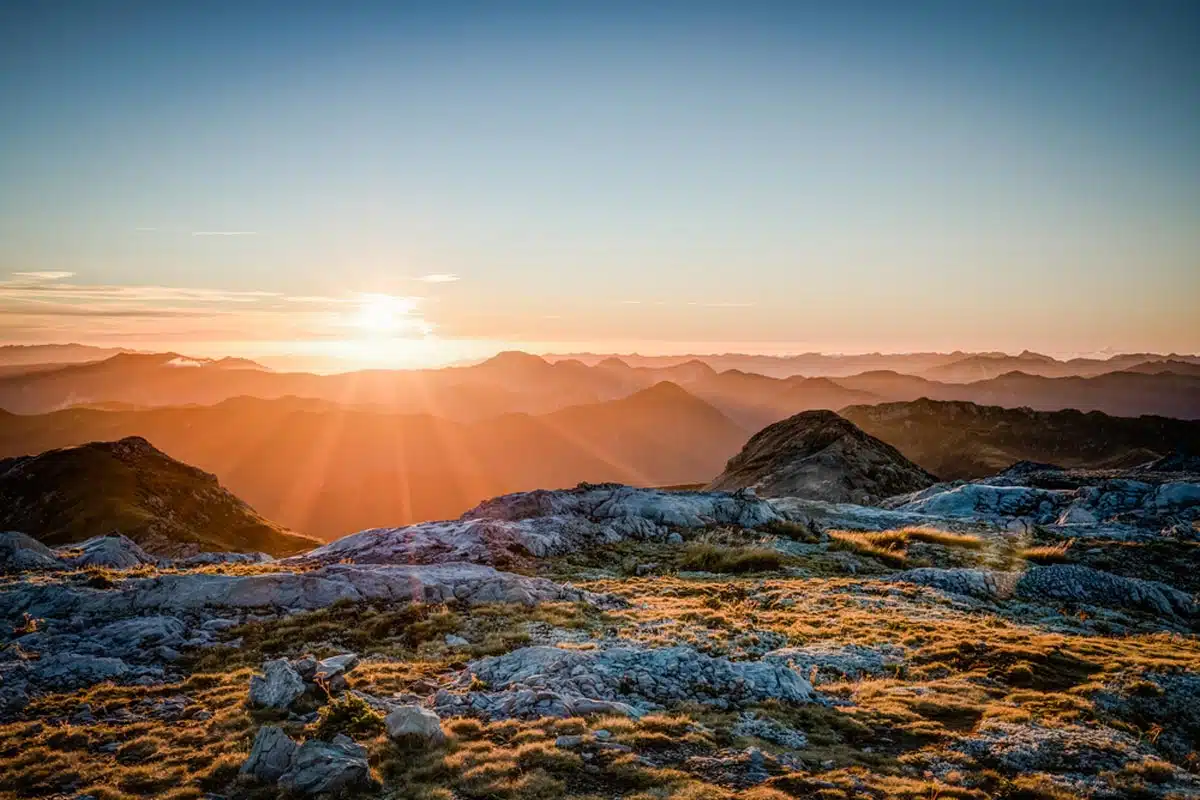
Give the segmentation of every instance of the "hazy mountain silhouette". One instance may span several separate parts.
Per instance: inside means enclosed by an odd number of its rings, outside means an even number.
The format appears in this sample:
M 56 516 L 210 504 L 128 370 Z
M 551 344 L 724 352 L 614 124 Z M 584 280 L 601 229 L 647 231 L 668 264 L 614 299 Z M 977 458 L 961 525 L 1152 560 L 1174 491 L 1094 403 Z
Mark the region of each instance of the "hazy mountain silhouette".
M 0 365 L 9 366 L 79 363 L 106 359 L 121 353 L 135 352 L 125 348 L 107 348 L 71 343 L 65 344 L 6 345 L 0 346 Z
M 1049 378 L 1017 372 L 973 383 L 943 383 L 891 371 L 870 371 L 839 378 L 774 377 L 738 370 L 715 371 L 710 365 L 695 359 L 661 367 L 635 367 L 612 357 L 590 366 L 579 360 L 552 361 L 512 351 L 472 366 L 427 370 L 378 370 L 328 375 L 271 372 L 243 359 L 194 360 L 174 353 L 118 355 L 106 360 L 0 377 L 0 408 L 20 413 L 37 413 L 78 405 L 125 403 L 137 407 L 213 404 L 241 395 L 270 399 L 291 396 L 320 399 L 348 407 L 409 414 L 426 414 L 461 421 L 475 421 L 508 413 L 545 414 L 568 406 L 616 400 L 667 379 L 680 385 L 751 431 L 804 410 L 927 397 L 1053 410 L 1072 407 L 1121 415 L 1156 414 L 1191 418 L 1200 417 L 1200 378 L 1185 366 L 1139 367 L 1139 372 L 1110 373 L 1090 378 Z

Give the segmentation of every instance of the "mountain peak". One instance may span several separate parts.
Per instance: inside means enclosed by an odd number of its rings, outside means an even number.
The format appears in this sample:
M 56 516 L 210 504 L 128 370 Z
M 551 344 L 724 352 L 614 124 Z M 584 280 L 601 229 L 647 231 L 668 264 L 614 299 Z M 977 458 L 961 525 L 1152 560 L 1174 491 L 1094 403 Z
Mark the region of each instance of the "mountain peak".
M 813 410 L 798 414 L 761 430 L 728 463 L 725 470 L 708 488 L 718 490 L 730 490 L 752 487 L 761 495 L 771 497 L 792 496 L 836 502 L 873 503 L 890 496 L 916 491 L 932 485 L 937 479 L 906 458 L 895 448 L 865 433 L 850 421 L 829 410 Z

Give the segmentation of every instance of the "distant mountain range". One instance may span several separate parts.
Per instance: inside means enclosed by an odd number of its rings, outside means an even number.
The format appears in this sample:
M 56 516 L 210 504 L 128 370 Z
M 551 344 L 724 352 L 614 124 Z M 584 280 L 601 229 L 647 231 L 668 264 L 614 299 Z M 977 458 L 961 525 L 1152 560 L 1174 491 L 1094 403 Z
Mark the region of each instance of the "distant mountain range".
M 120 354 L 134 351 L 123 348 L 109 348 L 70 343 L 64 344 L 9 345 L 0 346 L 0 366 L 6 367 L 13 366 L 79 363 L 101 360 Z
M 120 354 L 102 361 L 35 369 L 0 376 L 0 408 L 17 413 L 40 413 L 75 406 L 141 408 L 219 403 L 240 396 L 264 398 L 303 397 L 360 410 L 435 416 L 461 422 L 474 422 L 510 413 L 545 414 L 571 406 L 616 400 L 664 381 L 676 383 L 750 432 L 805 410 L 927 398 L 1049 410 L 1074 408 L 1127 416 L 1150 414 L 1188 418 L 1200 418 L 1200 365 L 1178 360 L 1140 362 L 1127 370 L 1088 377 L 1048 377 L 1015 371 L 971 383 L 944 382 L 888 370 L 874 370 L 837 378 L 795 376 L 780 378 L 734 369 L 719 371 L 703 361 L 691 360 L 660 367 L 633 366 L 616 358 L 603 359 L 590 366 L 578 360 L 547 361 L 534 355 L 506 352 L 477 365 L 436 370 L 358 372 L 329 375 L 272 372 L 242 359 L 204 360 L 174 354 Z
M 76 408 L 40 415 L 0 414 L 0 455 L 17 455 L 96 440 L 142 435 L 174 457 L 219 475 L 224 484 L 267 516 L 292 529 L 329 538 L 368 527 L 454 517 L 486 498 L 503 493 L 548 486 L 570 486 L 582 481 L 618 481 L 642 485 L 701 484 L 717 474 L 750 434 L 700 398 L 671 383 L 661 383 L 617 400 L 568 407 L 543 415 L 512 413 L 467 423 L 437 417 L 351 409 L 317 400 L 296 398 L 234 398 L 215 405 L 115 411 Z
M 1006 408 L 969 403 L 922 400 L 911 402 L 848 407 L 840 413 L 868 433 L 891 444 L 911 460 L 945 480 L 979 478 L 991 475 L 1021 460 L 1047 462 L 1066 467 L 1125 468 L 1136 466 L 1179 451 L 1200 455 L 1200 422 L 1149 416 L 1132 418 L 1111 416 L 1098 412 L 1084 413 L 1076 410 L 1036 411 L 1026 408 Z
M 1029 351 L 1014 356 L 1000 352 L 971 353 L 955 351 L 950 353 L 925 352 L 890 354 L 878 353 L 847 355 L 812 353 L 784 356 L 745 354 L 729 354 L 654 356 L 581 353 L 544 356 L 549 361 L 574 360 L 591 366 L 607 360 L 619 360 L 630 366 L 660 369 L 691 361 L 700 361 L 720 372 L 732 369 L 783 378 L 799 375 L 814 377 L 846 377 L 864 372 L 889 371 L 928 377 L 932 380 L 960 383 L 984 380 L 1015 371 L 1047 377 L 1088 376 L 1123 370 L 1147 362 L 1173 361 L 1200 365 L 1200 356 L 1192 355 L 1138 353 L 1114 355 L 1105 359 L 1081 358 L 1062 360 Z
M 310 549 L 317 543 L 268 521 L 220 485 L 215 476 L 172 459 L 138 436 L 111 442 L 98 442 L 0 461 L 0 529 L 21 531 L 49 545 L 67 544 L 118 531 L 156 554 L 173 556 L 202 551 L 265 552 L 280 556 Z
M 354 408 L 315 398 L 234 398 L 208 406 L 71 408 L 47 414 L 21 415 L 0 412 L 0 456 L 20 456 L 94 441 L 143 436 L 169 455 L 218 476 L 222 484 L 266 516 L 295 531 L 331 539 L 364 528 L 455 517 L 486 498 L 513 491 L 607 481 L 654 486 L 709 483 L 730 464 L 736 474 L 727 486 L 756 485 L 764 480 L 747 457 L 730 463 L 755 432 L 674 382 L 661 382 L 615 400 L 575 405 L 544 414 L 509 413 L 472 421 Z M 1125 418 L 1075 411 L 1043 412 L 928 400 L 849 406 L 843 416 L 940 479 L 990 475 L 1020 460 L 1048 461 L 1068 466 L 1133 466 L 1182 449 L 1200 453 L 1200 423 L 1157 417 Z M 805 463 L 819 467 L 828 454 L 825 439 L 862 444 L 833 425 L 790 422 L 758 441 L 784 442 L 816 457 Z M 912 478 L 892 460 L 875 458 L 873 449 L 856 446 L 852 463 L 862 466 L 846 483 L 847 497 L 874 496 L 897 484 L 886 475 Z M 761 380 L 793 390 L 797 382 L 726 373 L 716 377 L 737 386 L 745 398 Z M 692 366 L 675 374 L 711 388 L 713 379 Z M 822 421 L 837 415 L 814 411 L 797 419 Z M 1158 376 L 1123 374 L 1126 378 L 1155 380 Z M 25 507 L 14 500 L 8 511 Z

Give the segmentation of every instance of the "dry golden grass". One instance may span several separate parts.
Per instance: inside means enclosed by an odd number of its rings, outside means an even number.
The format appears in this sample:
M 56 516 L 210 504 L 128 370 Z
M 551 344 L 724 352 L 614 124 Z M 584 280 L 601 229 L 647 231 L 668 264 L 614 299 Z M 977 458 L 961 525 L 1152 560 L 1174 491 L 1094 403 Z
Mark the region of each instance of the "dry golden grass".
M 910 543 L 917 542 L 949 548 L 972 551 L 986 550 L 987 542 L 978 536 L 944 531 L 926 527 L 910 527 L 896 530 L 875 532 L 829 531 L 830 549 L 848 551 L 873 558 L 889 566 L 900 568 L 909 565 L 908 548 Z
M 678 569 L 711 572 L 719 574 L 776 571 L 785 564 L 786 558 L 781 552 L 770 548 L 749 546 L 734 547 L 702 542 L 693 542 L 686 546 L 677 563 Z
M 1074 538 L 1055 545 L 1047 545 L 1024 548 L 1018 553 L 1021 558 L 1034 563 L 1043 564 L 1050 564 L 1065 563 L 1069 561 L 1068 553 L 1075 542 Z

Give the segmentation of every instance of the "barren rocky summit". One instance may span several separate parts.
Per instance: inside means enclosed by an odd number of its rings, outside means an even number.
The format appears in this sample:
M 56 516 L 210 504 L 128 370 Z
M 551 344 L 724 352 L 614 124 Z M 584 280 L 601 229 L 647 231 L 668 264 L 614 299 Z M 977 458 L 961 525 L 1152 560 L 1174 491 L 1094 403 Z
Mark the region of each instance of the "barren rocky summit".
M 764 497 L 801 497 L 834 502 L 872 504 L 881 499 L 926 488 L 936 481 L 935 477 L 908 460 L 895 448 L 865 433 L 852 423 L 831 411 L 807 411 L 769 426 L 753 436 L 740 452 L 729 461 L 724 472 L 709 485 L 710 490 L 729 490 L 751 488 Z
M 717 484 L 743 476 L 737 491 L 673 491 L 597 483 L 494 497 L 454 520 L 368 530 L 285 558 L 213 550 L 174 558 L 149 553 L 129 536 L 100 535 L 54 549 L 17 530 L 0 535 L 0 797 L 188 798 L 369 797 L 484 800 L 530 798 L 879 798 L 1183 798 L 1200 796 L 1200 642 L 1199 486 L 1184 459 L 1115 474 L 1024 463 L 984 481 L 940 483 L 830 413 L 796 417 L 748 447 Z

